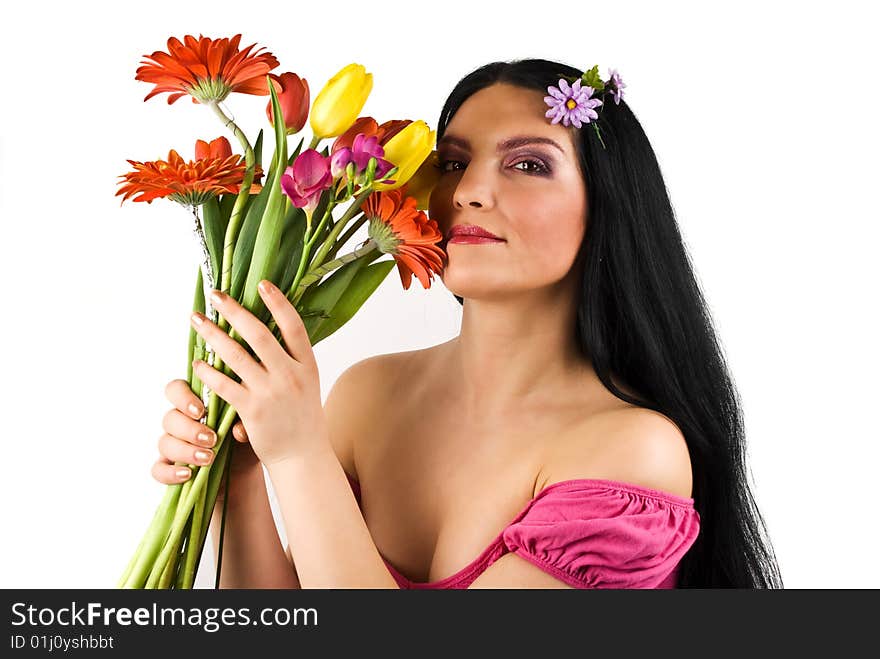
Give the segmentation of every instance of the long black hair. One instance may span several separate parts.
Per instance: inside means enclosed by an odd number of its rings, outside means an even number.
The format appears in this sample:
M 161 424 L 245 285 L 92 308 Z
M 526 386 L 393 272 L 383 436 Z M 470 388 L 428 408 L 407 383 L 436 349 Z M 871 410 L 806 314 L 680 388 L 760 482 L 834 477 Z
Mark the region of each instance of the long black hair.
M 700 535 L 680 563 L 678 588 L 783 588 L 782 580 L 766 527 L 747 483 L 746 451 L 741 404 L 717 338 L 715 328 L 682 239 L 656 156 L 638 120 L 622 98 L 618 105 L 608 94 L 599 110 L 600 141 L 591 123 L 573 129 L 580 169 L 587 188 L 589 221 L 574 267 L 582 267 L 575 332 L 578 345 L 605 387 L 621 400 L 662 413 L 675 422 L 686 438 L 693 470 L 693 498 L 701 519 Z M 474 70 L 458 82 L 445 103 L 436 128 L 438 141 L 461 104 L 476 91 L 498 82 L 544 92 L 562 77 L 580 76 L 582 71 L 561 63 L 540 59 L 525 59 L 491 63 Z M 634 398 L 616 388 L 611 375 L 639 395 Z

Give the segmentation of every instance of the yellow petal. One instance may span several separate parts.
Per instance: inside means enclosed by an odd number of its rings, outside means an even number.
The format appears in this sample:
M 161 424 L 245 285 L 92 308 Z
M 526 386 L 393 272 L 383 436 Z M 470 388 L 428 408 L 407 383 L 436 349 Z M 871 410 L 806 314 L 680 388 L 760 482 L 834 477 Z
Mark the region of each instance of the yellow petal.
M 339 136 L 347 130 L 357 119 L 372 89 L 373 77 L 371 73 L 367 73 L 363 65 L 352 63 L 343 68 L 327 82 L 314 100 L 310 114 L 310 125 L 315 136 L 322 138 Z
M 382 191 L 393 190 L 407 183 L 423 163 L 431 152 L 434 146 L 436 135 L 436 131 L 431 130 L 425 122 L 420 119 L 409 124 L 384 145 L 385 159 L 390 161 L 398 167 L 398 171 L 392 177 L 396 183 L 390 184 L 377 183 L 375 189 Z

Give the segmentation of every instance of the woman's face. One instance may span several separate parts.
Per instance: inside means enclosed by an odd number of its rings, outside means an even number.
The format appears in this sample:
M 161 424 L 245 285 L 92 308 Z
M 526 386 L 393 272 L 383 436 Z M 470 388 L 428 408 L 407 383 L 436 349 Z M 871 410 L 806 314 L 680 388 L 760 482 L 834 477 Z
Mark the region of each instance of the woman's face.
M 541 92 L 498 82 L 473 94 L 460 106 L 437 145 L 440 176 L 430 198 L 429 216 L 437 222 L 445 238 L 441 244 L 448 253 L 448 263 L 440 277 L 449 291 L 467 298 L 496 298 L 553 285 L 565 277 L 572 269 L 586 228 L 587 214 L 586 186 L 580 173 L 571 128 L 550 124 L 544 114 L 547 108 Z M 504 240 L 472 244 L 446 241 L 451 226 L 474 224 Z

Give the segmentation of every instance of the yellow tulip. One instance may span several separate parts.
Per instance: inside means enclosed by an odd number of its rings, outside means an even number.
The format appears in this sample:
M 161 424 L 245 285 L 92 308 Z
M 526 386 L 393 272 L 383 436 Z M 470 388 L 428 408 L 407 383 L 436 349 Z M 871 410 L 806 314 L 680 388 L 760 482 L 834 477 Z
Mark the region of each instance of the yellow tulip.
M 315 137 L 322 138 L 339 136 L 351 127 L 359 115 L 372 89 L 373 77 L 371 73 L 367 73 L 363 65 L 352 63 L 343 68 L 327 82 L 315 99 L 310 112 L 310 126 Z
M 417 207 L 420 211 L 429 209 L 430 196 L 439 178 L 440 173 L 438 169 L 438 155 L 436 151 L 432 151 L 415 173 L 408 181 L 406 191 L 407 196 L 415 197 L 417 202 Z
M 381 191 L 393 190 L 402 186 L 410 180 L 432 151 L 435 143 L 436 131 L 430 129 L 424 121 L 418 120 L 409 124 L 383 145 L 385 159 L 390 161 L 398 167 L 398 171 L 390 177 L 396 182 L 392 184 L 375 183 L 374 189 Z

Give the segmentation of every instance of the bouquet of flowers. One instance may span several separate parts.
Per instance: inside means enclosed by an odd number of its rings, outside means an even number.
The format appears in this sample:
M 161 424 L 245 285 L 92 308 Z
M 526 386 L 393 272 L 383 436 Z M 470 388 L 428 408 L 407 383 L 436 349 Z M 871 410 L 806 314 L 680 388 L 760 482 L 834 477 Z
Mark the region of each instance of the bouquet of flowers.
M 235 155 L 227 137 L 195 142 L 195 159 L 187 162 L 173 149 L 165 161 L 128 161 L 134 169 L 123 175 L 117 195 L 140 203 L 165 198 L 184 206 L 192 216 L 202 258 L 197 269 L 193 309 L 209 318 L 253 355 L 253 351 L 211 306 L 205 290 L 219 289 L 262 320 L 280 342 L 280 333 L 258 293 L 257 284 L 265 279 L 279 287 L 300 314 L 313 346 L 350 320 L 396 264 L 404 289 L 408 289 L 414 274 L 426 289 L 445 263 L 438 226 L 424 214 L 436 174 L 434 134 L 423 121 L 392 120 L 379 124 L 370 116 L 359 116 L 372 88 L 372 74 L 359 64 L 348 64 L 329 80 L 311 104 L 308 82 L 294 73 L 271 74 L 280 62 L 265 49 L 239 48 L 240 36 L 218 39 L 186 35 L 183 41 L 171 37 L 167 49 L 148 55 L 137 70 L 135 79 L 156 85 L 144 100 L 168 91 L 168 105 L 185 96 L 209 108 L 236 139 L 244 155 Z M 208 466 L 189 465 L 193 476 L 183 484 L 169 485 L 151 523 L 117 584 L 121 588 L 192 588 L 221 481 L 228 470 L 233 442 L 226 439 L 236 419 L 236 410 L 200 381 L 191 364 L 200 359 L 234 379 L 240 380 L 191 326 L 187 349 L 187 382 L 206 404 L 203 422 L 216 431 L 215 460 Z M 253 143 L 220 105 L 232 93 L 271 96 L 265 111 L 274 136 L 274 151 L 267 169 L 262 168 L 262 129 Z M 308 121 L 313 135 L 305 149 L 303 137 L 290 153 L 287 138 L 301 131 Z M 367 239 L 337 257 L 364 223 L 368 224 Z M 333 143 L 319 150 L 321 141 L 334 137 Z M 385 253 L 394 258 L 378 260 Z

